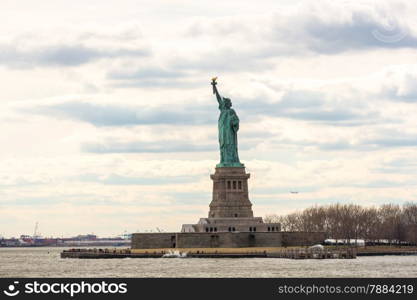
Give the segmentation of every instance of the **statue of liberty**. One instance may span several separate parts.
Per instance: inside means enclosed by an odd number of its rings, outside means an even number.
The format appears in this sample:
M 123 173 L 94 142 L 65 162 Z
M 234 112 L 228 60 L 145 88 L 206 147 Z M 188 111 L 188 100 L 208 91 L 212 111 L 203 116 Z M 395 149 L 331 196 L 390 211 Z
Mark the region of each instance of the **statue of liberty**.
M 239 130 L 239 119 L 235 111 L 231 108 L 232 104 L 231 100 L 228 98 L 221 97 L 218 91 L 216 86 L 217 82 L 216 81 L 217 77 L 213 78 L 211 83 L 213 87 L 213 94 L 215 94 L 219 105 L 219 110 L 221 111 L 218 122 L 218 129 L 220 152 L 220 163 L 215 166 L 218 167 L 244 167 L 244 165 L 240 163 L 238 153 L 237 131 Z

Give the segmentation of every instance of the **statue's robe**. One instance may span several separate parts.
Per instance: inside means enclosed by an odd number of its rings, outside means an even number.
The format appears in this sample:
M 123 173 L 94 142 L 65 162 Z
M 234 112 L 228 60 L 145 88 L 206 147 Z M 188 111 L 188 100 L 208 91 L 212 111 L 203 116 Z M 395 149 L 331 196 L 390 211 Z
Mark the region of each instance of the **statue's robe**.
M 221 155 L 221 163 L 225 164 L 230 163 L 239 163 L 238 150 L 237 136 L 237 132 L 239 128 L 239 119 L 236 113 L 233 109 L 225 107 L 224 100 L 219 106 L 220 111 L 221 111 L 218 122 L 219 138 L 220 149 Z

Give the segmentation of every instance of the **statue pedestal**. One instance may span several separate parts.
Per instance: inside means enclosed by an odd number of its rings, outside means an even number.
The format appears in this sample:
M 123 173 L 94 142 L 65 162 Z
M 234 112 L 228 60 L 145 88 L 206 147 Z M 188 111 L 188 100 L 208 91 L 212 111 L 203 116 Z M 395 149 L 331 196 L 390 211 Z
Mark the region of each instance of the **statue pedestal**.
M 213 191 L 208 218 L 201 218 L 197 224 L 183 224 L 181 232 L 275 232 L 280 231 L 280 224 L 276 223 L 264 223 L 262 217 L 253 217 L 252 204 L 249 199 L 248 194 L 248 180 L 251 176 L 246 172 L 244 167 L 217 167 L 215 173 L 210 176 L 213 181 Z
M 210 176 L 213 181 L 213 189 L 212 200 L 210 204 L 209 218 L 249 218 L 253 217 L 252 204 L 249 199 L 248 194 L 248 180 L 251 174 L 247 174 L 244 167 L 222 167 L 216 169 L 215 173 Z

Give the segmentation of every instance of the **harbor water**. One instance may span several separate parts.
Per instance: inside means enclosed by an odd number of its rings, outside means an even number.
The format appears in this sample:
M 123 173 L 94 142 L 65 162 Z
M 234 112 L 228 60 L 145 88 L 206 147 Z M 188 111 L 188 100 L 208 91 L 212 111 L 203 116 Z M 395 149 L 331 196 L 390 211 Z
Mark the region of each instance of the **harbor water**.
M 276 258 L 222 258 L 218 259 L 198 258 L 166 258 L 82 259 L 60 259 L 60 252 L 66 248 L 0 248 L 0 277 L 237 277 L 242 278 L 265 277 L 417 277 L 417 256 L 384 256 L 360 257 L 356 259 L 340 260 L 317 260 L 313 259 L 299 260 Z

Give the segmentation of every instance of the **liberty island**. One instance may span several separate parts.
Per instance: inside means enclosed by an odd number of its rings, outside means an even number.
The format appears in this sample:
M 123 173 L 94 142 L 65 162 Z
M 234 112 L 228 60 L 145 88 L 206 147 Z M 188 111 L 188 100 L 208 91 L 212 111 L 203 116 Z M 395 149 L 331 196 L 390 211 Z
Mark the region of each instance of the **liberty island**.
M 188 256 L 205 257 L 215 257 L 232 255 L 234 257 L 266 257 L 280 247 L 295 246 L 306 246 L 323 242 L 325 238 L 325 232 L 282 232 L 280 223 L 265 223 L 262 217 L 255 217 L 252 208 L 252 204 L 249 198 L 248 185 L 250 174 L 246 173 L 245 165 L 240 162 L 238 151 L 238 142 L 239 118 L 232 106 L 231 99 L 221 96 L 217 88 L 217 76 L 211 80 L 212 89 L 217 101 L 220 112 L 218 123 L 218 134 L 220 161 L 215 167 L 215 173 L 209 176 L 213 182 L 212 187 L 212 198 L 209 208 L 208 216 L 200 218 L 196 224 L 183 224 L 180 232 L 136 233 L 132 234 L 131 249 L 115 252 L 79 251 L 64 251 L 61 257 L 84 257 L 88 258 L 111 257 L 160 257 L 170 251 L 181 251 L 186 252 Z
M 218 134 L 220 161 L 215 168 L 215 172 L 210 177 L 213 182 L 212 200 L 209 206 L 208 217 L 203 217 L 195 224 L 182 224 L 181 232 L 173 233 L 136 233 L 132 235 L 132 250 L 171 248 L 233 248 L 294 246 L 309 245 L 321 242 L 325 239 L 323 232 L 282 232 L 280 223 L 265 223 L 261 217 L 254 217 L 251 200 L 249 200 L 248 181 L 250 174 L 245 172 L 245 166 L 240 161 L 238 153 L 238 142 L 239 118 L 232 106 L 232 101 L 228 98 L 221 96 L 217 88 L 217 76 L 211 79 L 212 89 L 217 101 L 220 112 L 218 123 Z

